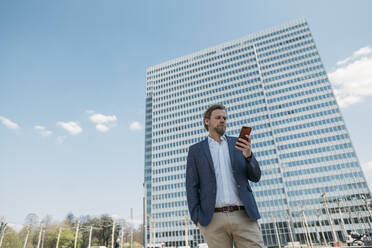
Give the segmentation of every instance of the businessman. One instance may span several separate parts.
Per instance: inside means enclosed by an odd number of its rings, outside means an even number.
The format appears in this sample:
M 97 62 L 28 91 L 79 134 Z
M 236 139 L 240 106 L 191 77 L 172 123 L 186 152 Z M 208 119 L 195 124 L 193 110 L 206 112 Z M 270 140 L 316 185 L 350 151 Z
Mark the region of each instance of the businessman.
M 188 207 L 192 221 L 199 227 L 209 247 L 214 248 L 233 248 L 233 243 L 236 248 L 264 247 L 262 236 L 257 221 L 260 217 L 256 203 L 248 180 L 254 182 L 259 182 L 261 175 L 259 165 L 251 150 L 251 141 L 248 135 L 246 140 L 225 135 L 227 117 L 225 107 L 219 104 L 210 106 L 205 112 L 203 119 L 204 126 L 210 134 L 205 140 L 190 146 L 187 159 L 186 178 L 186 184 Z

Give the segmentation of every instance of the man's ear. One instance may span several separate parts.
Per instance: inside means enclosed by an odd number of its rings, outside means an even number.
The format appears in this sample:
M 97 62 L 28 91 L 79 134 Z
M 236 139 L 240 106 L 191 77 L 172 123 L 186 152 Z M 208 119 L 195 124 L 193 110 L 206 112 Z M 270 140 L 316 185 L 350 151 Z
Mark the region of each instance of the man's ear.
M 204 119 L 204 124 L 208 126 L 209 122 L 209 119 L 205 118 L 207 119 Z

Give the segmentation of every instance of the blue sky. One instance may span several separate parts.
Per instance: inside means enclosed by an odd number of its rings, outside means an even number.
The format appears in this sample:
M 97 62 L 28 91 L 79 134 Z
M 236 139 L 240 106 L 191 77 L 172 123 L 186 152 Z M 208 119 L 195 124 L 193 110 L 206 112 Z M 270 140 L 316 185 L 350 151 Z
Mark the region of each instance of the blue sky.
M 41 218 L 48 214 L 61 221 L 70 211 L 77 215 L 96 215 L 107 213 L 129 218 L 130 208 L 134 208 L 134 217 L 140 221 L 142 215 L 145 88 L 145 68 L 159 63 L 304 17 L 308 20 L 323 62 L 332 82 L 355 148 L 370 185 L 372 178 L 372 133 L 371 129 L 372 95 L 372 17 L 370 13 L 372 1 L 225 1 L 152 1 L 44 0 L 16 1 L 0 1 L 0 216 L 4 216 L 9 223 L 22 224 L 27 213 L 37 213 Z

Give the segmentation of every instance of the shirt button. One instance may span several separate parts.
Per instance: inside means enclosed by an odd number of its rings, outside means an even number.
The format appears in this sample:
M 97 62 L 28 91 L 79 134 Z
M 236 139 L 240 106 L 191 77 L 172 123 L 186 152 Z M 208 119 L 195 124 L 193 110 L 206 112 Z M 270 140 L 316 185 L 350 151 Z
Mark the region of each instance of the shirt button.
M 240 185 L 237 185 L 238 188 L 240 188 Z

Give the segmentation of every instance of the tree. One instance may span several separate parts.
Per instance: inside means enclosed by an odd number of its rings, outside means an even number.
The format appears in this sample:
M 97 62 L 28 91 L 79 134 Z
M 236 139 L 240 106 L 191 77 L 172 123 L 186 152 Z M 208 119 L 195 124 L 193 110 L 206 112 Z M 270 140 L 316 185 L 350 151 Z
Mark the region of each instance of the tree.
M 5 235 L 3 240 L 2 247 L 0 248 L 9 248 L 22 247 L 23 243 L 19 236 L 19 234 L 11 228 L 9 227 L 8 226 L 4 234 Z

